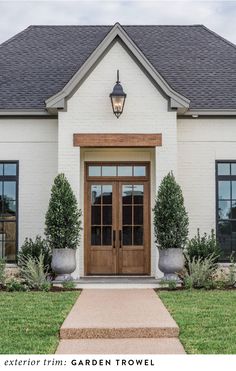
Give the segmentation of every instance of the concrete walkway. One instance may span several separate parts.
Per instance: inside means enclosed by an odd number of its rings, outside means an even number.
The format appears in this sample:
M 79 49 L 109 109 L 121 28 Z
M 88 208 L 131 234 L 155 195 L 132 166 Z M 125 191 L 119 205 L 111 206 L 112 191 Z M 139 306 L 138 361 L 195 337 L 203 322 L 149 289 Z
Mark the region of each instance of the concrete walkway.
M 60 342 L 56 354 L 185 354 L 184 350 L 178 339 L 179 329 L 177 325 L 153 289 L 120 289 L 112 290 L 94 289 L 85 290 L 84 289 L 62 326 L 60 332 Z

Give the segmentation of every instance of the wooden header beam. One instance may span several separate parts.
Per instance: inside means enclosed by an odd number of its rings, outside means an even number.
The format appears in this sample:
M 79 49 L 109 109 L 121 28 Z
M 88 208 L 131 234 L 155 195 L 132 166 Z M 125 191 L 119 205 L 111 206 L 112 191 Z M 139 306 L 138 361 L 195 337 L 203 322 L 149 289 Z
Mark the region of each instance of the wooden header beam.
M 73 134 L 73 142 L 74 146 L 87 147 L 136 147 L 151 147 L 162 146 L 162 134 L 95 134 L 86 133 L 82 134 Z

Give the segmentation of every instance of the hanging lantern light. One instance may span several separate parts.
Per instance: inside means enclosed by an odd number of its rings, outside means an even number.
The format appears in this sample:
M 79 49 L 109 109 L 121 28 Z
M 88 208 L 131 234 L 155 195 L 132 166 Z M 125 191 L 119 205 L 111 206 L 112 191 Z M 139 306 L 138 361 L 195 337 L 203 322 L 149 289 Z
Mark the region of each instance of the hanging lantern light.
M 119 77 L 119 70 L 117 70 L 117 80 L 112 92 L 110 95 L 113 111 L 117 118 L 119 118 L 123 111 L 124 106 L 126 97 L 126 94 L 124 93 L 122 85 L 120 84 Z

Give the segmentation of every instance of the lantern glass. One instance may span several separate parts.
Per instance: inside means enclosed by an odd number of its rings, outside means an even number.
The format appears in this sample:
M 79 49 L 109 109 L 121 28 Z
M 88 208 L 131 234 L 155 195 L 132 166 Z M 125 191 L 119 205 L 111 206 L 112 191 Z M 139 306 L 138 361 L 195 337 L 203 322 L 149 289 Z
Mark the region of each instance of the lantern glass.
M 122 114 L 125 100 L 125 96 L 111 96 L 112 105 L 114 114 L 117 116 L 120 116 Z

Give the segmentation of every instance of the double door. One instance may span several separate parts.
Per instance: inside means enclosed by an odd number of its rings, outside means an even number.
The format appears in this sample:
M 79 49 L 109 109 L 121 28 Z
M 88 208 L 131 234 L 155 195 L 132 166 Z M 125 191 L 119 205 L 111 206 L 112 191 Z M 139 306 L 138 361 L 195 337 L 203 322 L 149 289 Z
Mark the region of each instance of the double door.
M 86 267 L 87 274 L 102 275 L 140 275 L 149 273 L 149 226 L 149 181 L 113 181 L 109 182 L 103 181 L 98 182 L 88 181 L 86 186 L 87 192 L 86 218 L 87 222 L 85 227 Z

